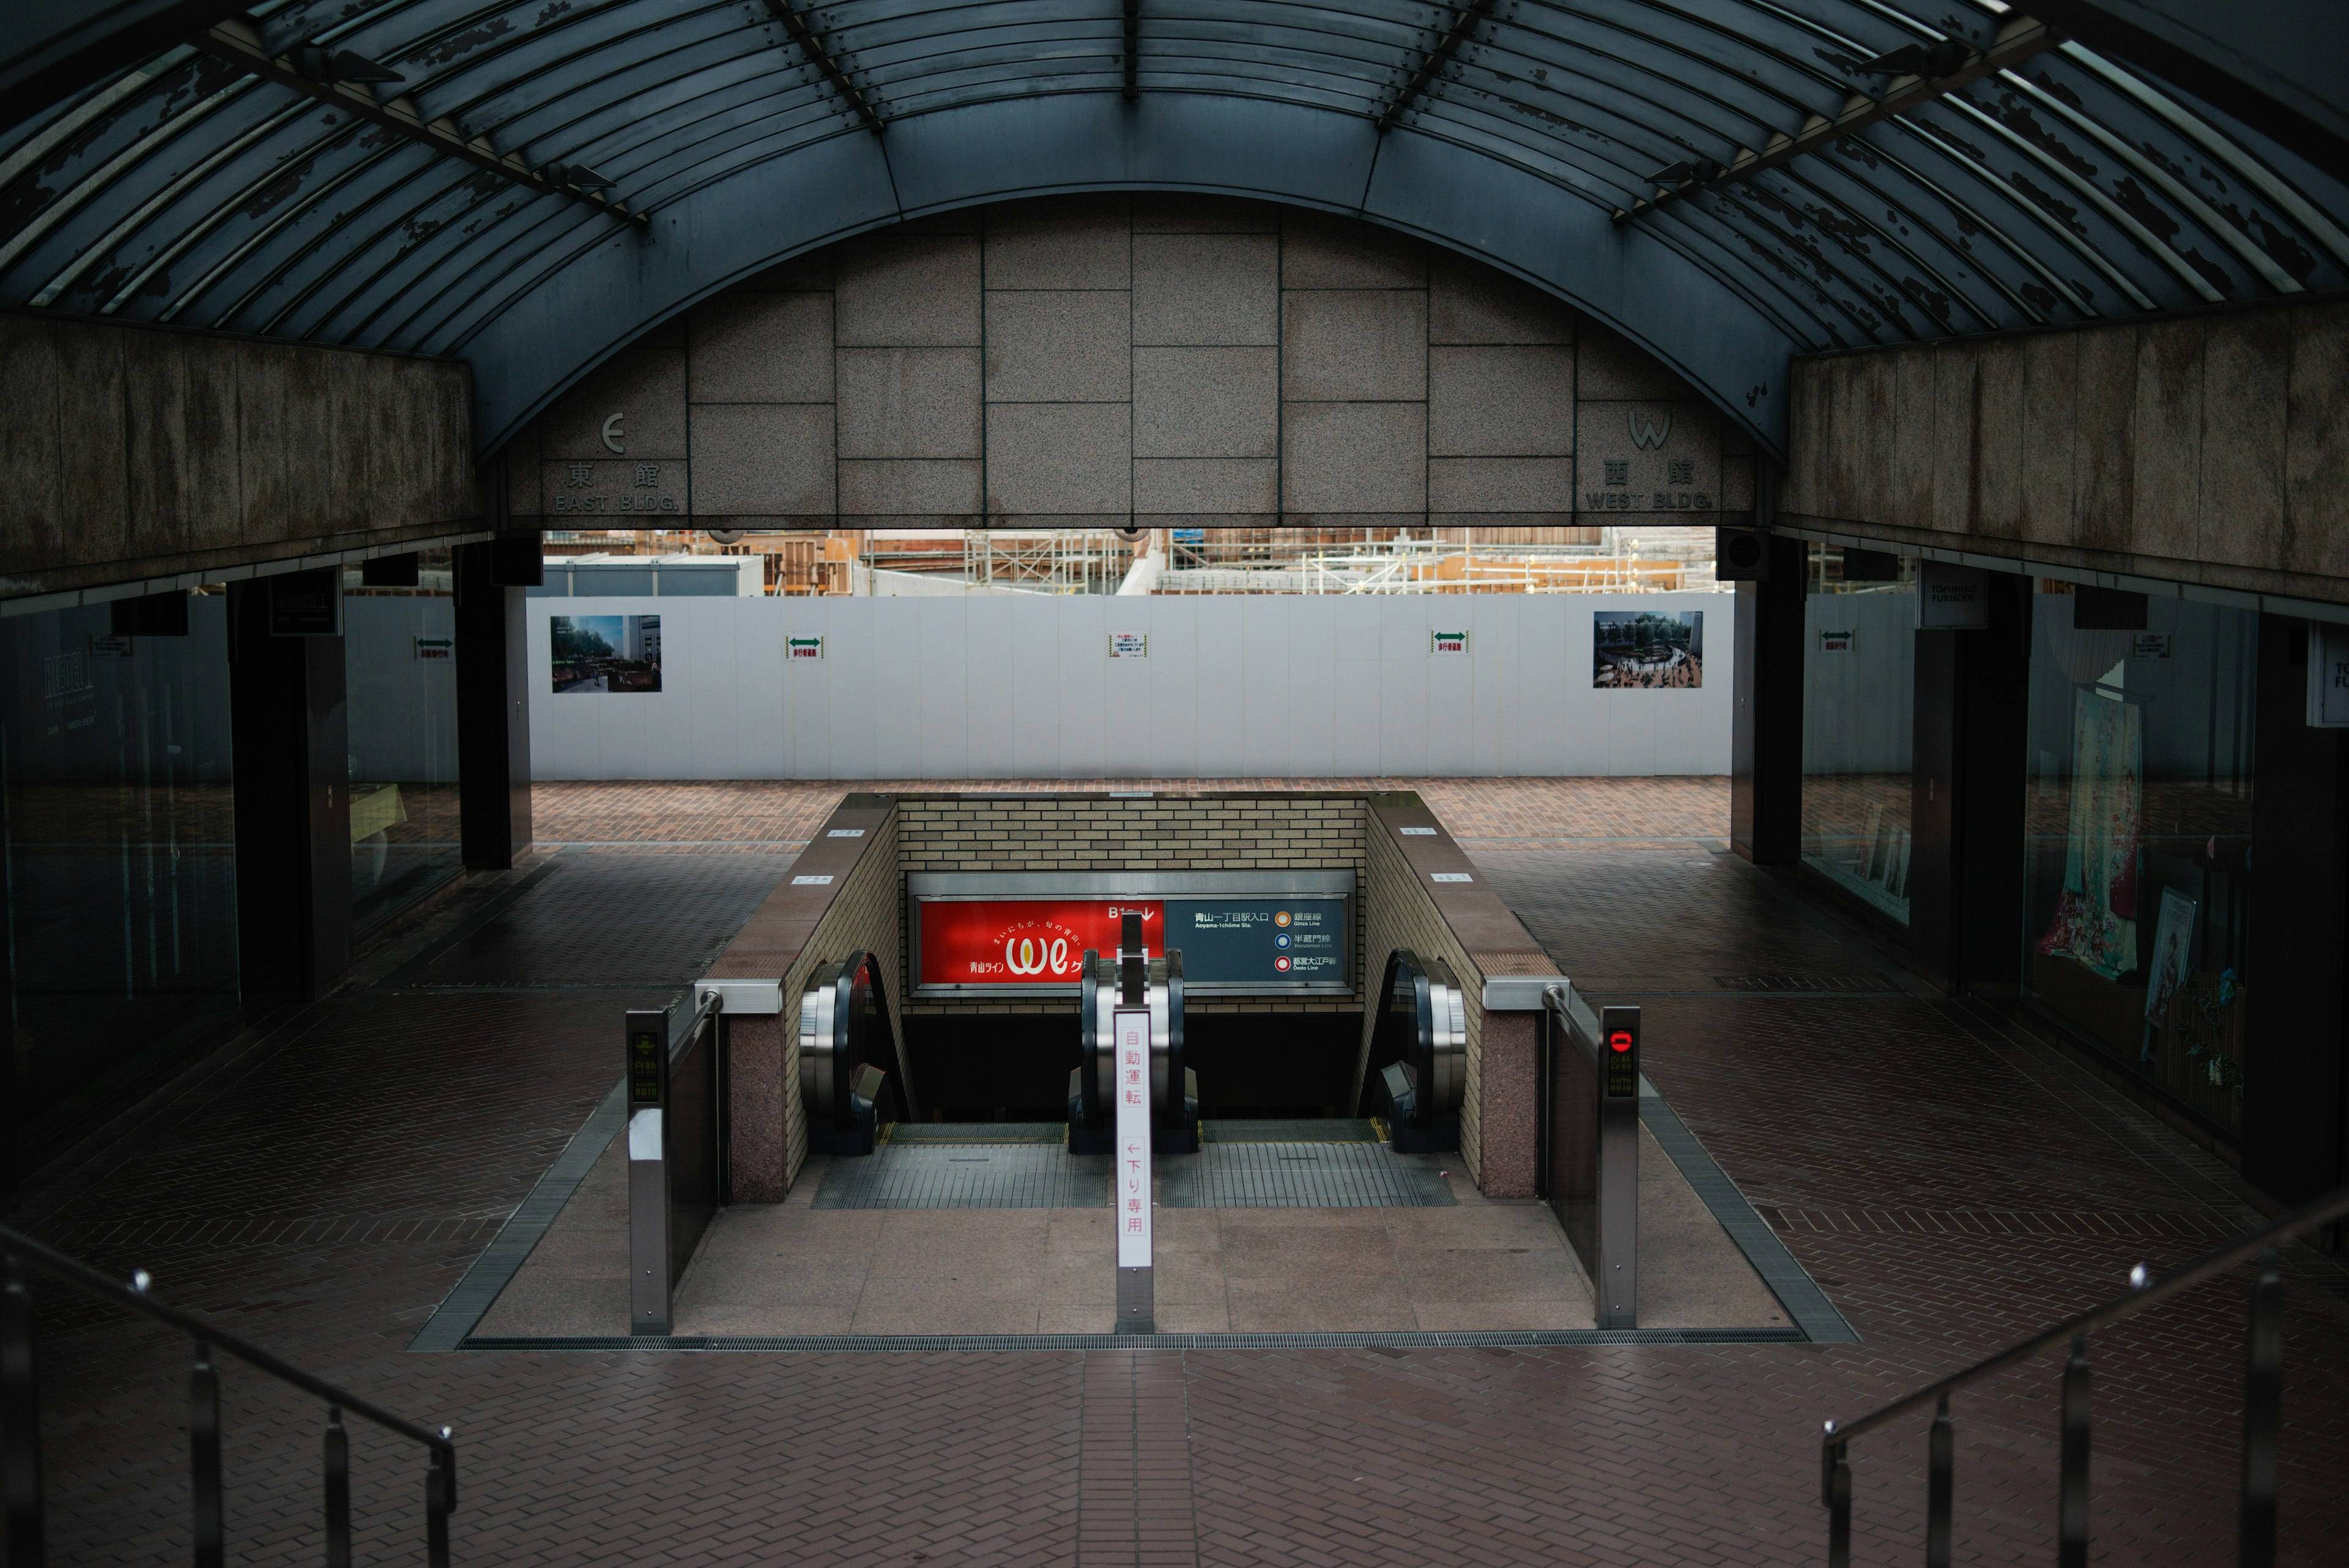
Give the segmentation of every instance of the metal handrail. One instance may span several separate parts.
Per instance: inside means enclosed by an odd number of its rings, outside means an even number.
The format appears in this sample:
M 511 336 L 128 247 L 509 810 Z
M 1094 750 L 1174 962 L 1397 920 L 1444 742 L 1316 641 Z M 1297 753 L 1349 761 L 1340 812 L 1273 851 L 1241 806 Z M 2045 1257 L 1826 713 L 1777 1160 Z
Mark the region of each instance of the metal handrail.
M 2085 1563 L 2087 1531 L 2088 1376 L 2085 1349 L 2089 1333 L 2164 1302 L 2256 1258 L 2263 1264 L 2249 1303 L 2241 1523 L 2239 1561 L 2243 1568 L 2262 1568 L 2273 1561 L 2281 1368 L 2281 1282 L 2277 1272 L 2277 1247 L 2285 1239 L 2349 1215 L 2349 1187 L 2344 1187 L 2164 1275 L 2153 1277 L 2141 1263 L 2131 1272 L 2131 1290 L 1847 1423 L 1826 1420 L 1821 1438 L 1822 1500 L 1830 1511 L 1828 1560 L 1832 1568 L 1848 1563 L 1851 1488 L 1846 1449 L 1851 1440 L 1931 1401 L 1937 1408 L 1929 1440 L 1928 1564 L 1931 1568 L 1948 1565 L 1952 1501 L 1950 1395 L 2068 1342 L 2071 1348 L 2063 1376 L 2059 1564 Z
M 200 1567 L 222 1562 L 224 1551 L 220 1469 L 218 1383 L 210 1353 L 220 1350 L 327 1404 L 326 1515 L 329 1568 L 351 1561 L 347 1443 L 341 1418 L 345 1409 L 427 1449 L 428 1560 L 432 1568 L 448 1568 L 448 1518 L 456 1509 L 456 1458 L 451 1428 L 423 1427 L 289 1364 L 270 1352 L 148 1295 L 149 1275 L 141 1269 L 128 1285 L 17 1231 L 0 1226 L 0 1259 L 5 1262 L 5 1287 L 0 1287 L 0 1409 L 6 1429 L 1 1440 L 10 1564 L 31 1565 L 44 1562 L 46 1532 L 39 1459 L 37 1392 L 34 1374 L 31 1299 L 21 1272 L 25 1268 L 187 1334 L 196 1345 L 191 1385 L 191 1432 L 195 1559 Z

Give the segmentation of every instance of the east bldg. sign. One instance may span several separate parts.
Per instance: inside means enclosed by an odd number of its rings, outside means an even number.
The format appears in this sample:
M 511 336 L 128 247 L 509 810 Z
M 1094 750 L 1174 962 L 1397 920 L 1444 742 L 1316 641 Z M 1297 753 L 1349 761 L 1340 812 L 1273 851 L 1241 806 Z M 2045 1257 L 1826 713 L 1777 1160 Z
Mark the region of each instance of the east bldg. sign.
M 542 464 L 542 493 L 546 513 L 553 517 L 595 516 L 612 520 L 616 526 L 630 526 L 657 514 L 667 526 L 690 510 L 687 462 L 681 462 L 585 461 Z

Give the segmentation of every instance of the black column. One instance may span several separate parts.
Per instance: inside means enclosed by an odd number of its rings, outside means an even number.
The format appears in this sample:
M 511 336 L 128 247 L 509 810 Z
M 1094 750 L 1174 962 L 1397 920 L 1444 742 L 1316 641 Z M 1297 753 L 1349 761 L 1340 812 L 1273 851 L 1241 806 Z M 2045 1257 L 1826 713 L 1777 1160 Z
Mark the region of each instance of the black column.
M 504 869 L 533 840 L 524 585 L 537 578 L 539 540 L 532 534 L 524 549 L 503 539 L 459 546 L 455 553 L 456 632 L 462 857 L 469 869 Z
M 350 958 L 349 771 L 343 639 L 338 636 L 273 636 L 271 630 L 272 577 L 231 584 L 231 688 L 241 990 L 248 1015 L 312 1000 L 344 972 Z
M 1916 635 L 1912 719 L 1911 848 L 1909 877 L 1910 954 L 1928 975 L 1950 992 L 2011 989 L 2020 979 L 2030 578 L 1995 571 L 1986 576 L 1984 628 L 1966 630 L 1920 629 Z
M 2349 1179 L 2349 731 L 2313 729 L 2306 724 L 2308 628 L 2298 619 L 2263 615 L 2260 625 L 2247 985 L 2249 1008 L 2242 1152 L 2245 1177 L 2287 1204 L 2306 1200 Z
M 1806 545 L 1801 539 L 1775 536 L 1768 540 L 1768 576 L 1763 580 L 1736 583 L 1734 612 L 1735 659 L 1732 772 L 1732 843 L 1736 851 L 1759 865 L 1792 865 L 1799 858 L 1805 616 Z

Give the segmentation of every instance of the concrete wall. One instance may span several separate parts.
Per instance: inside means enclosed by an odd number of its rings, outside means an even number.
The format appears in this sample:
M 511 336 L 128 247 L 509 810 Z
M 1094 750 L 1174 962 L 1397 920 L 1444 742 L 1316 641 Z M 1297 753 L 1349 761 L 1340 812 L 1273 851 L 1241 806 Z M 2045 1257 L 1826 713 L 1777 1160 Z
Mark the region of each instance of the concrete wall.
M 2332 301 L 1797 358 L 1792 367 L 1791 457 L 1778 507 L 1786 519 L 1898 542 L 2276 596 L 2349 603 L 2349 424 L 2339 412 L 2349 389 L 2349 305 Z
M 14 597 L 429 536 L 480 517 L 489 509 L 475 484 L 470 430 L 471 371 L 463 363 L 0 312 L 0 595 Z
M 509 448 L 512 509 L 554 526 L 745 525 L 1091 524 L 1570 524 L 1633 520 L 1702 523 L 1752 505 L 1752 452 L 1686 385 L 1614 335 L 1503 275 L 1361 222 L 1233 200 L 1121 194 L 1061 198 L 972 210 L 863 237 L 777 268 L 666 324 L 587 378 Z M 1633 423 L 1662 436 L 1641 447 Z
M 881 960 L 893 1027 L 901 1044 L 900 1075 L 906 1070 L 902 1053 L 903 950 L 896 811 L 893 803 L 854 794 L 844 800 L 775 889 L 738 932 L 708 972 L 712 979 L 780 980 L 784 1010 L 778 1015 L 743 1015 L 729 1020 L 731 1179 L 736 1201 L 781 1201 L 805 1162 L 810 1147 L 806 1108 L 800 1090 L 799 1001 L 818 968 L 864 950 Z M 861 837 L 831 837 L 833 830 L 863 830 Z
M 539 779 L 677 778 L 1251 777 L 1717 774 L 1728 772 L 1733 649 L 1730 595 L 1118 598 L 1098 596 L 959 600 L 814 598 L 667 599 L 531 600 L 527 607 L 534 774 Z M 1703 687 L 1694 691 L 1593 691 L 1593 613 L 1630 609 L 1707 613 Z M 551 693 L 550 615 L 663 615 L 663 690 L 657 693 Z M 1464 627 L 1472 634 L 1468 656 L 1431 656 L 1430 629 Z M 1110 630 L 1145 632 L 1147 659 L 1109 659 Z M 823 635 L 824 658 L 784 663 L 785 635 Z

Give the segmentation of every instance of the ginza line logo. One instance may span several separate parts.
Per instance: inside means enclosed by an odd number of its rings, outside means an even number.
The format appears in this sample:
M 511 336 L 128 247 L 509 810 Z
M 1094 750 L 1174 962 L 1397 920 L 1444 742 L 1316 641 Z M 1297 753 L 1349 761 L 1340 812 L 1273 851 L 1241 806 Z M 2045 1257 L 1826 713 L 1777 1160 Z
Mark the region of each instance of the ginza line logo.
M 1663 415 L 1661 425 L 1652 424 L 1643 420 L 1640 412 L 1635 409 L 1627 410 L 1627 417 L 1632 440 L 1639 448 L 1651 450 L 1659 448 L 1668 437 L 1673 421 L 1673 417 L 1669 411 Z

